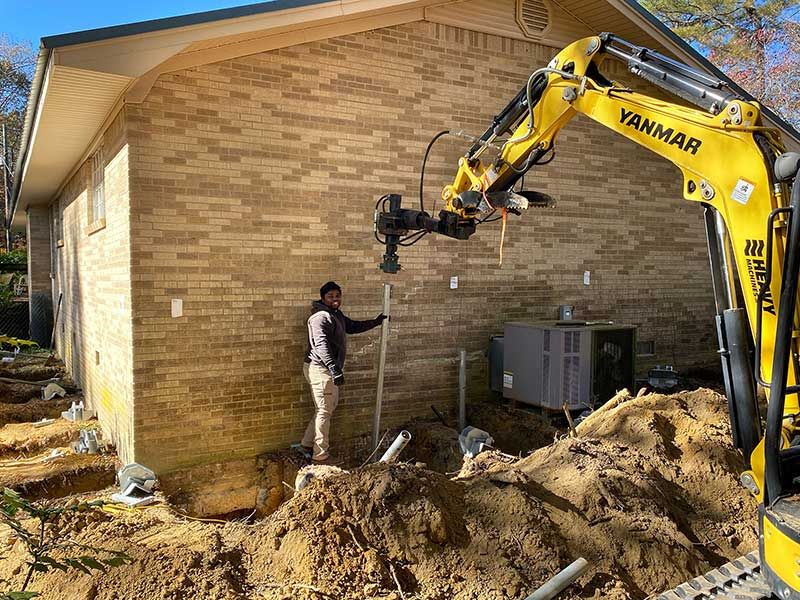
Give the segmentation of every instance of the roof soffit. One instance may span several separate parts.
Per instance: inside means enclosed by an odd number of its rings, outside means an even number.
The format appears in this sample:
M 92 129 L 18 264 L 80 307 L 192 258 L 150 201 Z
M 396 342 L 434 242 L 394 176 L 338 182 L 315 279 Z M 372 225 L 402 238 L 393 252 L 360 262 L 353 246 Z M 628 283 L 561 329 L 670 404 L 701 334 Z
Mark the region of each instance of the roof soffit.
M 286 8 L 220 20 L 146 31 L 80 43 L 74 43 L 82 34 L 63 36 L 71 45 L 58 45 L 59 39 L 53 38 L 53 60 L 48 69 L 48 85 L 41 96 L 33 126 L 28 159 L 22 170 L 24 184 L 19 186 L 20 205 L 48 202 L 85 157 L 89 147 L 100 134 L 114 107 L 125 94 L 125 101 L 141 101 L 159 74 L 171 71 L 315 40 L 423 19 L 428 11 L 457 16 L 460 9 L 470 3 L 466 0 L 279 0 L 274 5 Z M 574 19 L 577 27 L 619 33 L 632 42 L 665 51 L 694 66 L 707 71 L 707 66 L 699 62 L 628 4 L 628 0 L 548 0 L 560 19 Z M 513 4 L 513 0 L 470 0 L 475 3 L 484 2 Z M 70 111 L 72 106 L 81 106 L 80 115 Z M 481 29 L 479 23 L 466 27 Z

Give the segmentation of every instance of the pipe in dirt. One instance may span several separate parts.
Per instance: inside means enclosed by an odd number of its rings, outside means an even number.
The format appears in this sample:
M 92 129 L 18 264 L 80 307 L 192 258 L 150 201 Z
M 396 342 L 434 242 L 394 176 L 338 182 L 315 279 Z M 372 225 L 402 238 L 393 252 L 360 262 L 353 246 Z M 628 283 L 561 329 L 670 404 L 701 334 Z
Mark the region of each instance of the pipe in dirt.
M 411 439 L 411 434 L 407 431 L 403 429 L 378 462 L 390 463 L 394 462 Z
M 562 570 L 532 593 L 524 600 L 549 600 L 553 598 L 571 584 L 588 569 L 589 565 L 588 561 L 583 558 L 579 558 Z
M 379 361 L 377 382 L 376 403 L 373 422 L 373 434 L 372 445 L 373 449 L 377 449 L 380 437 L 380 431 L 381 413 L 383 393 L 386 356 L 389 328 L 390 306 L 392 284 L 383 283 L 383 314 L 387 317 L 383 322 L 381 326 L 381 334 L 379 356 Z

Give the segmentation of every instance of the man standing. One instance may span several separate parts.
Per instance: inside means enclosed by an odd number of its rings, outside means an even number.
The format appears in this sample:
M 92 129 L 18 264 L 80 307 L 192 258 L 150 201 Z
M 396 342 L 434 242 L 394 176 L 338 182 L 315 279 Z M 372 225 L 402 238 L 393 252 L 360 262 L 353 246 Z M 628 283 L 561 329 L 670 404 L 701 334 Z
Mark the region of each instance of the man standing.
M 312 303 L 313 313 L 308 320 L 308 335 L 309 345 L 304 364 L 304 375 L 311 388 L 315 407 L 315 413 L 307 428 L 301 444 L 303 450 L 312 454 L 313 462 L 326 462 L 329 458 L 329 434 L 331 417 L 338 403 L 339 388 L 344 382 L 344 366 L 346 354 L 346 335 L 362 333 L 378 326 L 388 317 L 380 313 L 375 319 L 362 321 L 352 320 L 340 311 L 342 295 L 340 286 L 330 280 L 320 288 L 320 300 Z

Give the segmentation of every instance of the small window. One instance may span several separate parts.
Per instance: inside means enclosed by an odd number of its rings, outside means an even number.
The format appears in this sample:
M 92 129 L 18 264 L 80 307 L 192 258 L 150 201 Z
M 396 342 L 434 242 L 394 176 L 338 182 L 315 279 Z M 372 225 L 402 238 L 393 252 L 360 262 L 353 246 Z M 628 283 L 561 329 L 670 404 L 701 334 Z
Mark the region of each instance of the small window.
M 637 356 L 655 356 L 655 343 L 652 339 L 647 341 L 637 341 Z
M 105 218 L 104 178 L 104 167 L 105 167 L 102 147 L 91 157 L 91 186 L 90 211 L 89 220 L 90 224 L 97 223 Z

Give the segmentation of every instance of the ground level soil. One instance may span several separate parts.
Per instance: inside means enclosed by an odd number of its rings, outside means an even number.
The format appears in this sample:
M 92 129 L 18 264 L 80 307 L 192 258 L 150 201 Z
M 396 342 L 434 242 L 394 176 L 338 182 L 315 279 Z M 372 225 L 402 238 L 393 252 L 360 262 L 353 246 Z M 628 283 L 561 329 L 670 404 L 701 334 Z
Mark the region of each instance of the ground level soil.
M 29 381 L 42 381 L 54 378 L 60 378 L 64 376 L 65 372 L 63 363 L 54 359 L 50 359 L 49 354 L 40 352 L 35 354 L 30 354 L 22 353 L 17 356 L 12 363 L 4 363 L 0 364 L 0 377 Z
M 269 517 L 253 522 L 207 522 L 190 519 L 166 505 L 130 510 L 94 511 L 64 515 L 53 531 L 83 545 L 126 551 L 134 563 L 94 575 L 54 572 L 35 576 L 32 588 L 45 599 L 324 599 L 433 599 L 482 600 L 520 599 L 579 555 L 589 560 L 592 568 L 562 596 L 566 598 L 643 598 L 756 548 L 755 504 L 736 482 L 742 461 L 731 446 L 725 399 L 713 391 L 702 389 L 670 395 L 653 394 L 631 399 L 583 424 L 579 438 L 562 437 L 532 453 L 490 451 L 464 463 L 454 477 L 409 464 L 374 465 L 313 481 Z M 24 575 L 25 554 L 16 542 L 0 565 L 0 576 L 18 585 Z M 439 447 L 452 446 L 453 430 L 428 426 L 429 443 Z M 79 498 L 107 497 L 109 491 L 60 499 L 72 504 Z
M 68 446 L 79 439 L 81 429 L 87 427 L 86 423 L 75 422 L 60 419 L 46 425 L 31 423 L 8 424 L 0 429 L 0 460 L 4 459 L 26 457 L 48 448 L 56 448 Z

